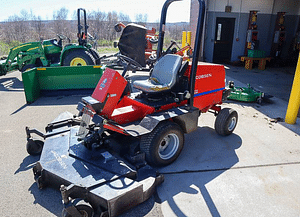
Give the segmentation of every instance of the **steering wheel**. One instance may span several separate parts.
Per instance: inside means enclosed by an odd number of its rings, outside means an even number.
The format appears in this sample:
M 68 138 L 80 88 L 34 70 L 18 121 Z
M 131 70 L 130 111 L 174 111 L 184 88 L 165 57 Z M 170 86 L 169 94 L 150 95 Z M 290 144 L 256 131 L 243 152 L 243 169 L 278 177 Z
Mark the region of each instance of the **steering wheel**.
M 87 34 L 89 38 L 89 40 L 95 40 L 97 39 L 88 32 Z
M 153 44 L 157 44 L 158 43 L 158 39 L 157 38 L 153 36 L 154 37 L 152 37 L 148 40 Z
M 118 58 L 122 63 L 123 67 L 124 65 L 124 70 L 122 74 L 122 76 L 124 76 L 127 70 L 135 71 L 138 70 L 142 70 L 142 66 L 136 61 L 131 58 L 121 54 L 120 55 L 119 53 Z

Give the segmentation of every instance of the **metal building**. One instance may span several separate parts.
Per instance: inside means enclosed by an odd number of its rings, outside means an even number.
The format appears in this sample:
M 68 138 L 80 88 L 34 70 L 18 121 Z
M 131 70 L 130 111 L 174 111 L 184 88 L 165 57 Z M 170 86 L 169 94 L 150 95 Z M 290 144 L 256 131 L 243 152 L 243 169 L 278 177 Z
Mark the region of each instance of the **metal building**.
M 254 49 L 263 52 L 265 56 L 271 56 L 273 60 L 289 62 L 294 60 L 298 56 L 300 44 L 300 1 L 298 0 L 206 0 L 207 7 L 206 12 L 205 30 L 201 56 L 204 61 L 211 62 L 222 62 L 222 63 L 239 61 L 241 56 L 247 55 L 248 49 Z M 191 0 L 191 16 L 190 21 L 191 25 L 192 35 L 196 28 L 197 6 L 198 0 Z

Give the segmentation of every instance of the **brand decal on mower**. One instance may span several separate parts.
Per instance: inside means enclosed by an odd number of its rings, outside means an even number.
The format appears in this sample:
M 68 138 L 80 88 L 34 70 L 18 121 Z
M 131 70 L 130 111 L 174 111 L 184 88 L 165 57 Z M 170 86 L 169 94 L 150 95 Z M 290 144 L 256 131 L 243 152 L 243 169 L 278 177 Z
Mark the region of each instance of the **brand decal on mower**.
M 105 88 L 106 85 L 105 85 L 107 81 L 107 79 L 106 77 L 100 85 L 100 88 L 98 89 L 103 90 L 101 89 Z
M 66 158 L 64 157 L 67 157 L 65 155 L 61 156 L 59 156 L 56 152 L 52 151 L 51 152 L 55 157 L 56 159 L 63 169 L 66 169 L 67 167 L 67 165 L 63 162 L 62 157 Z
M 196 79 L 202 79 L 212 77 L 212 74 L 209 73 L 209 74 L 200 75 L 196 76 Z

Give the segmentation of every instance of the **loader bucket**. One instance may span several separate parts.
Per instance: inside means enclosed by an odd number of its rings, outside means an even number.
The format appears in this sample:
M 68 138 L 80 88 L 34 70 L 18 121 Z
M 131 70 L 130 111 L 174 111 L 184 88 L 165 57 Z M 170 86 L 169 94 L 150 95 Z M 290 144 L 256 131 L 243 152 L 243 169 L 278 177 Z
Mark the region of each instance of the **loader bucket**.
M 6 70 L 5 72 L 4 67 L 5 66 L 6 60 L 0 60 L 0 76 L 1 76 L 6 74 Z
M 102 75 L 104 70 L 104 68 L 100 66 L 79 66 L 77 67 L 66 66 L 62 67 L 56 67 L 36 68 L 26 71 L 22 73 L 22 77 L 24 88 L 25 95 L 27 103 L 32 103 L 42 95 L 42 92 L 62 90 L 69 90 L 90 89 L 94 89 Z

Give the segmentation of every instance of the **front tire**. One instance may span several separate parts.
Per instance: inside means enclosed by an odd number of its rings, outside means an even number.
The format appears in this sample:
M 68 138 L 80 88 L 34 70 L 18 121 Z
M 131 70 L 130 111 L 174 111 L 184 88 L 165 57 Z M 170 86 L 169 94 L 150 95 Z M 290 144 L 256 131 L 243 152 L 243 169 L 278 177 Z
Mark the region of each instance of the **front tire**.
M 91 53 L 82 49 L 78 49 L 80 50 L 75 50 L 71 51 L 67 54 L 63 60 L 63 66 L 82 66 L 91 65 L 95 65 L 95 60 Z
M 83 200 L 80 200 L 76 199 L 76 202 L 74 204 L 75 207 L 78 211 L 82 217 L 93 217 L 94 215 L 94 211 L 91 205 Z M 63 217 L 71 217 L 73 216 L 64 210 L 66 209 L 63 209 L 62 214 Z
M 141 138 L 140 147 L 141 151 L 145 153 L 146 159 L 149 164 L 155 166 L 165 166 L 170 164 L 175 161 L 181 152 L 184 145 L 184 134 L 182 128 L 177 124 L 173 122 L 169 121 L 165 121 L 158 124 L 154 130 L 150 133 L 142 136 Z
M 36 65 L 34 64 L 26 64 L 28 65 L 24 65 L 20 70 L 22 73 L 26 71 L 30 70 L 36 67 Z
M 237 124 L 238 119 L 238 115 L 236 111 L 230 108 L 223 108 L 219 113 L 216 118 L 215 125 L 215 129 L 218 134 L 224 136 L 230 135 L 234 130 Z
M 44 142 L 40 140 L 33 139 L 29 138 L 26 145 L 26 149 L 28 153 L 29 154 L 33 156 L 40 155 L 43 149 Z

